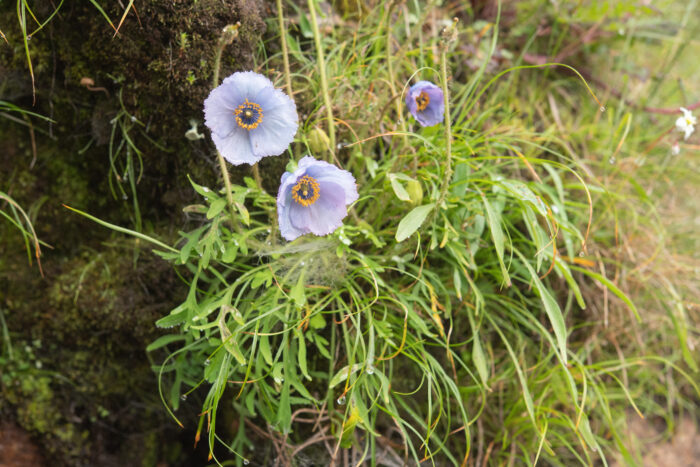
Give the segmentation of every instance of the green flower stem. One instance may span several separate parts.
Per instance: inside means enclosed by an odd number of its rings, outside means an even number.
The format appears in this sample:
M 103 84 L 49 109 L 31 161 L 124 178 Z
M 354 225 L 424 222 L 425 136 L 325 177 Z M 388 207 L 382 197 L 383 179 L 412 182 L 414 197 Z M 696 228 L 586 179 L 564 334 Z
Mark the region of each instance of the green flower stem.
M 316 49 L 318 60 L 319 71 L 321 82 L 322 92 L 326 109 L 329 139 L 330 139 L 331 156 L 335 157 L 335 129 L 334 120 L 326 73 L 326 68 L 321 41 L 320 31 L 319 31 L 316 13 L 316 0 L 308 0 L 308 6 L 310 11 Z
M 228 25 L 224 27 L 218 43 L 216 49 L 215 59 L 213 71 L 212 85 L 213 89 L 219 85 L 219 76 L 222 52 L 226 45 L 231 44 L 238 36 L 240 23 L 236 23 L 235 25 Z
M 284 67 L 285 83 L 287 92 L 290 98 L 293 98 L 293 92 L 289 60 L 288 49 L 286 38 L 282 0 L 277 0 L 278 19 Z
M 448 82 L 447 65 L 447 54 L 448 44 L 444 42 L 441 46 L 440 60 L 441 62 L 441 81 L 444 97 L 444 123 L 446 144 L 445 148 L 446 154 L 446 158 L 445 163 L 446 167 L 439 199 L 436 207 L 438 211 L 444 201 L 453 175 L 452 160 L 452 142 L 451 125 L 450 98 Z
M 212 88 L 216 88 L 219 84 L 219 76 L 222 52 L 226 45 L 231 44 L 238 35 L 239 22 L 235 25 L 227 25 L 223 30 L 217 45 L 213 73 L 212 84 Z M 237 220 L 230 179 L 224 157 L 217 150 L 217 156 L 225 187 L 227 202 L 233 228 L 239 233 L 242 233 L 241 225 Z
M 229 211 L 231 218 L 231 222 L 233 227 L 238 233 L 242 233 L 241 226 L 237 219 L 234 204 L 230 179 L 226 165 L 226 161 L 219 151 L 217 151 L 217 155 L 225 187 L 227 203 Z
M 277 222 L 276 212 L 277 211 L 273 210 L 268 212 L 269 221 L 270 225 L 270 240 L 273 245 L 276 244 Z M 259 169 L 259 163 L 252 164 L 252 172 L 257 186 L 260 191 L 264 193 L 267 191 L 263 188 L 262 179 Z
M 392 38 L 391 29 L 392 23 L 390 19 L 392 9 L 395 4 L 393 2 L 388 8 L 387 12 L 386 31 L 386 60 L 389 77 L 389 83 L 392 97 L 397 95 L 395 84 L 395 76 L 393 64 L 393 59 L 394 55 L 391 48 L 392 44 Z M 406 122 L 403 115 L 403 106 L 400 98 L 395 98 L 394 101 L 396 108 L 396 114 L 401 130 L 404 134 L 402 137 L 402 145 L 400 149 L 401 150 L 407 146 L 408 142 Z M 414 152 L 414 175 L 417 167 L 417 159 Z

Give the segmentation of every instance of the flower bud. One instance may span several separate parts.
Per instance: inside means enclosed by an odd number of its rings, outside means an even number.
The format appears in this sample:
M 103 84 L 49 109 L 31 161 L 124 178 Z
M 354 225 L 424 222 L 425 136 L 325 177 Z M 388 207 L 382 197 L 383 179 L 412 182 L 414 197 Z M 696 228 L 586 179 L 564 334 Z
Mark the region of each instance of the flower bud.
M 409 195 L 411 203 L 415 205 L 421 204 L 423 197 L 423 191 L 422 186 L 420 182 L 412 179 L 406 183 L 406 190 Z
M 317 154 L 324 152 L 329 150 L 330 146 L 330 140 L 326 132 L 319 128 L 315 127 L 309 132 L 308 137 L 309 148 L 310 148 L 312 153 Z

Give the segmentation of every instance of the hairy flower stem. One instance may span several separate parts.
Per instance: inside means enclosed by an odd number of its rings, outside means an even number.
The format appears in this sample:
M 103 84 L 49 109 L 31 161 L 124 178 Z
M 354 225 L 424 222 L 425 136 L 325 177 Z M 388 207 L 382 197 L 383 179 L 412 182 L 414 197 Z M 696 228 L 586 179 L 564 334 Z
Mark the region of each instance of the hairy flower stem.
M 452 135 L 451 130 L 450 95 L 448 83 L 447 62 L 447 54 L 448 44 L 444 42 L 441 46 L 440 60 L 441 62 L 441 81 L 444 97 L 444 123 L 446 144 L 445 149 L 446 156 L 445 163 L 446 167 L 439 199 L 436 207 L 438 211 L 444 201 L 453 175 L 452 160 Z
M 286 91 L 290 98 L 293 98 L 293 92 L 289 60 L 288 49 L 286 38 L 286 35 L 284 23 L 283 7 L 282 0 L 277 0 L 278 22 L 279 23 L 280 37 L 283 58 L 285 81 Z
M 235 25 L 227 25 L 223 30 L 217 45 L 214 66 L 212 84 L 212 88 L 216 88 L 219 84 L 219 76 L 222 52 L 226 45 L 231 44 L 238 35 L 239 22 Z M 217 156 L 225 187 L 227 203 L 231 220 L 232 226 L 238 233 L 242 233 L 241 225 L 237 220 L 234 204 L 230 179 L 225 160 L 221 153 L 217 150 Z
M 219 84 L 219 76 L 222 52 L 225 47 L 233 42 L 238 36 L 240 23 L 236 23 L 235 25 L 228 25 L 223 28 L 222 33 L 217 44 L 214 65 L 212 83 L 212 88 L 216 88 Z
M 270 227 L 270 233 L 269 238 L 272 244 L 276 244 L 276 235 L 278 226 L 277 223 L 276 211 L 273 210 L 268 212 Z M 259 168 L 259 163 L 252 164 L 252 171 L 256 184 L 258 188 L 262 193 L 266 192 L 263 186 Z
M 396 96 L 395 81 L 395 76 L 393 64 L 393 60 L 394 54 L 392 50 L 392 28 L 391 13 L 395 3 L 391 3 L 387 9 L 386 20 L 386 60 L 389 77 L 389 83 L 392 96 Z M 394 101 L 396 109 L 396 116 L 401 130 L 403 134 L 402 139 L 402 146 L 400 147 L 400 151 L 408 145 L 407 128 L 406 122 L 403 116 L 403 107 L 401 99 L 397 98 Z M 414 150 L 413 167 L 414 176 L 417 169 L 417 157 Z
M 241 225 L 237 220 L 235 211 L 231 185 L 230 178 L 227 170 L 226 163 L 224 158 L 218 150 L 217 155 L 225 187 L 227 202 L 228 207 L 232 225 L 238 233 L 242 233 Z
M 310 11 L 316 49 L 318 60 L 318 64 L 322 90 L 327 117 L 328 131 L 330 142 L 331 157 L 335 157 L 335 129 L 333 113 L 328 86 L 325 61 L 321 41 L 321 37 L 316 14 L 316 0 L 308 0 L 308 6 Z

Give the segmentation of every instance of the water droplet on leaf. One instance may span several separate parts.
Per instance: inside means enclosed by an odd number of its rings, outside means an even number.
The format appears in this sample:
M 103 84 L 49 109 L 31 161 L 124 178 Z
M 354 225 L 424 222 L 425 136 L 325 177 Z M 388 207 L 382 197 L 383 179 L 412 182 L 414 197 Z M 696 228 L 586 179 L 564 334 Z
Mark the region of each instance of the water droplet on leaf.
M 337 403 L 340 405 L 344 405 L 346 401 L 346 397 L 344 396 L 342 396 L 337 399 Z

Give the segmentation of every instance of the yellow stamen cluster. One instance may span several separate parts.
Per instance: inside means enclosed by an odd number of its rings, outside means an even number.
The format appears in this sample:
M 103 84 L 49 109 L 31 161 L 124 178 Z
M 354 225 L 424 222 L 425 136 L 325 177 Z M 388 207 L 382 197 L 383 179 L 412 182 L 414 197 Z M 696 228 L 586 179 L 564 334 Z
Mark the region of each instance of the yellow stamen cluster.
M 238 125 L 246 130 L 250 130 L 254 129 L 262 122 L 263 114 L 261 106 L 256 103 L 250 102 L 246 99 L 244 103 L 240 105 L 234 111 Z M 257 116 L 257 120 L 251 122 L 250 120 Z
M 430 101 L 430 97 L 429 96 L 425 91 L 421 91 L 419 95 L 415 98 L 415 101 L 417 105 L 417 111 L 421 112 L 426 109 Z
M 312 177 L 306 175 L 297 181 L 296 185 L 292 189 L 292 195 L 294 200 L 305 207 L 315 203 L 318 199 L 320 195 L 320 187 L 318 182 Z

